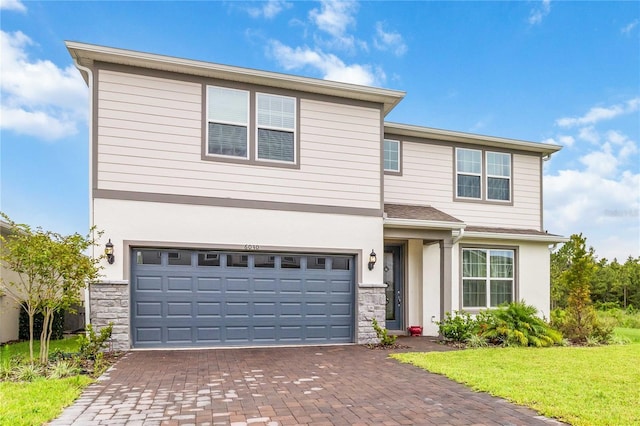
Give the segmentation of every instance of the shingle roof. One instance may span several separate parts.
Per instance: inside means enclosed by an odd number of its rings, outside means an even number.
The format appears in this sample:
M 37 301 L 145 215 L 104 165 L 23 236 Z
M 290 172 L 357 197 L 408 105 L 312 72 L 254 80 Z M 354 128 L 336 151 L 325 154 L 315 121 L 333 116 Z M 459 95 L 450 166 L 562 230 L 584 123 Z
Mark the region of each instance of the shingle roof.
M 463 223 L 462 221 L 450 215 L 430 206 L 407 205 L 395 204 L 384 204 L 384 210 L 388 218 L 409 219 L 415 220 L 448 222 Z

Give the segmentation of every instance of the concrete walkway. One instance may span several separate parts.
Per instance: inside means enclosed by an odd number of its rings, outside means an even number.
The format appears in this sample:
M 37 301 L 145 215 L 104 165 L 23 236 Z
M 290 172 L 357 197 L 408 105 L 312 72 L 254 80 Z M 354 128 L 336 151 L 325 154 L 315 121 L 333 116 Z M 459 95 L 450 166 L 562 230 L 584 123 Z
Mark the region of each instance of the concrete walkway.
M 161 351 L 134 351 L 127 354 L 96 383 L 88 387 L 77 401 L 63 412 L 51 425 L 285 425 L 545 425 L 558 423 L 540 416 L 531 410 L 482 393 L 476 393 L 443 377 L 388 359 L 389 351 L 368 349 L 362 345 L 316 347 Z M 403 351 L 448 350 L 426 338 L 403 338 L 399 343 L 411 346 Z

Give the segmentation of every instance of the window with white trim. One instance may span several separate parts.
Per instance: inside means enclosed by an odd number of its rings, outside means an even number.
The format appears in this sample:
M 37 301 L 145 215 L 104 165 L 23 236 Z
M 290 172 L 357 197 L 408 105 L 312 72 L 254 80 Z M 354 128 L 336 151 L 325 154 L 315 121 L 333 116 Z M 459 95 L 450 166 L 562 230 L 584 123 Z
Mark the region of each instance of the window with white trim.
M 456 160 L 456 199 L 462 199 L 491 201 L 500 202 L 511 202 L 511 183 L 512 165 L 511 154 L 489 151 L 484 152 L 484 160 L 482 150 L 462 148 L 455 148 Z
M 481 190 L 482 170 L 482 154 L 480 150 L 456 148 L 456 155 L 457 197 L 462 198 L 481 199 L 482 194 Z
M 509 303 L 513 301 L 514 293 L 514 265 L 515 251 L 506 249 L 463 248 L 462 253 L 462 308 L 485 308 L 496 307 L 503 303 Z
M 394 140 L 384 139 L 384 171 L 400 173 L 400 143 L 398 140 Z
M 486 152 L 487 198 L 489 200 L 510 201 L 511 173 L 511 158 L 510 154 L 491 152 Z
M 249 92 L 241 90 L 212 86 L 207 86 L 207 154 L 214 155 L 241 158 L 248 158 L 248 136 L 249 114 Z
M 270 94 L 256 93 L 256 99 L 257 135 L 256 139 L 257 143 L 257 159 L 288 162 L 295 162 L 296 99 L 294 98 Z

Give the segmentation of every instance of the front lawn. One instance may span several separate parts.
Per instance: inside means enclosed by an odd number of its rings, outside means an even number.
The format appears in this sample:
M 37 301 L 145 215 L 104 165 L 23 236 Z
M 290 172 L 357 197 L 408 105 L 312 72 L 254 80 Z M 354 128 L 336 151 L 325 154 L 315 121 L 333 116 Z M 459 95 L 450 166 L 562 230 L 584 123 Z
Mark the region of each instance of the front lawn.
M 640 343 L 640 328 L 614 328 L 614 334 L 619 337 L 628 339 L 634 343 Z
M 32 382 L 0 382 L 0 422 L 0 426 L 29 425 L 40 425 L 55 418 L 61 414 L 63 408 L 71 404 L 80 394 L 84 388 L 93 381 L 89 376 L 80 375 L 61 379 L 38 379 Z
M 492 348 L 444 352 L 392 354 L 393 358 L 448 377 L 479 391 L 483 391 L 532 408 L 546 416 L 556 418 L 574 425 L 623 425 L 640 424 L 640 348 L 640 344 L 593 347 L 515 348 Z
M 40 377 L 32 381 L 20 382 L 0 381 L 0 426 L 27 425 L 40 425 L 55 418 L 62 412 L 63 408 L 71 404 L 80 394 L 87 385 L 94 381 L 91 377 L 84 375 L 75 375 L 75 376 L 58 379 Z M 13 366 L 11 361 L 15 357 L 20 357 L 27 360 L 29 355 L 28 341 L 0 346 L 0 368 L 21 368 Z M 51 341 L 50 351 L 77 352 L 79 348 L 77 337 L 67 339 Z M 39 348 L 39 342 L 34 342 L 34 356 L 38 360 Z

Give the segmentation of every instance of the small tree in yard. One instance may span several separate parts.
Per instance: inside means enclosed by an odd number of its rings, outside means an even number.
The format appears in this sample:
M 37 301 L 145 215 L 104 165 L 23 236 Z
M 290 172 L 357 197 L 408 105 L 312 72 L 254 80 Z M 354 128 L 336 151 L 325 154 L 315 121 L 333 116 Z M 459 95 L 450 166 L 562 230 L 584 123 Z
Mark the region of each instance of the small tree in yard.
M 76 234 L 67 236 L 39 229 L 33 230 L 27 225 L 17 224 L 9 219 L 4 213 L 0 213 L 3 219 L 9 223 L 10 233 L 8 237 L 2 237 L 3 248 L 0 254 L 0 259 L 6 267 L 18 273 L 18 280 L 7 282 L 0 280 L 1 287 L 6 290 L 7 294 L 23 306 L 29 318 L 29 337 L 30 359 L 33 363 L 33 335 L 34 315 L 39 312 L 43 314 L 43 326 L 41 335 L 40 360 L 43 364 L 48 362 L 49 341 L 51 336 L 54 313 L 61 310 L 67 310 L 80 301 L 80 290 L 84 287 L 86 282 L 94 280 L 98 277 L 100 269 L 98 265 L 100 258 L 91 258 L 82 254 L 95 243 L 91 236 L 93 228 L 88 236 Z
M 568 290 L 567 307 L 568 318 L 562 329 L 568 337 L 574 340 L 585 341 L 587 337 L 591 336 L 597 326 L 597 319 L 590 295 L 590 283 L 596 271 L 596 264 L 593 255 L 593 250 L 586 251 L 586 239 L 581 235 L 573 234 L 569 243 L 573 245 L 574 249 L 570 258 L 570 263 L 567 269 L 562 273 L 560 278 L 563 282 Z

